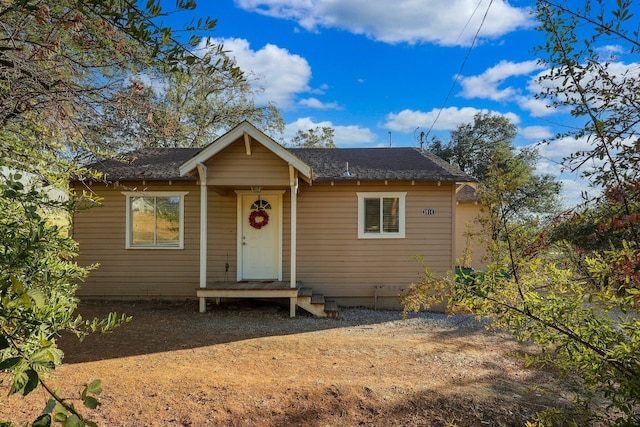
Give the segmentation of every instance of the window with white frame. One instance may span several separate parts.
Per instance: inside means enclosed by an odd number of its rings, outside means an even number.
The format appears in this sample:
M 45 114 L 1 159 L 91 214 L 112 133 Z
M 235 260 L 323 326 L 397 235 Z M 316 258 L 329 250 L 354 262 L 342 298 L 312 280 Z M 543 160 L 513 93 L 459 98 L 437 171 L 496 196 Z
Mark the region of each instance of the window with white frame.
M 126 249 L 182 249 L 184 244 L 183 240 L 184 232 L 184 197 L 188 192 L 122 192 L 126 197 Z
M 406 192 L 358 192 L 358 238 L 405 238 L 405 204 Z

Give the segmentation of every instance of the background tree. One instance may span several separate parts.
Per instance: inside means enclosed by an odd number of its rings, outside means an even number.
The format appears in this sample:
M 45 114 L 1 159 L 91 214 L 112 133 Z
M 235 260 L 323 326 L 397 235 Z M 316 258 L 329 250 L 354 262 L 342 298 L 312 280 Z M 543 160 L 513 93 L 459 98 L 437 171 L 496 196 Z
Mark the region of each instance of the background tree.
M 150 81 L 141 77 L 131 77 L 132 81 L 141 88 L 137 96 L 125 98 L 119 110 L 113 113 L 119 115 L 109 122 L 117 124 L 106 136 L 117 141 L 128 141 L 131 148 L 148 147 L 198 147 L 205 146 L 244 120 L 249 121 L 271 135 L 281 134 L 284 129 L 284 121 L 275 105 L 271 103 L 263 106 L 256 106 L 253 100 L 256 90 L 247 82 L 227 73 L 211 73 L 211 67 L 210 61 L 201 61 L 190 65 L 187 73 L 173 73 L 161 76 L 161 80 Z M 98 140 L 105 138 L 103 123 L 98 123 L 93 129 L 92 138 Z
M 577 414 L 557 412 L 540 415 L 545 423 L 586 425 L 596 420 L 609 425 L 630 426 L 640 425 L 640 317 L 638 311 L 640 300 L 640 241 L 638 237 L 640 186 L 640 144 L 638 140 L 640 117 L 640 80 L 637 75 L 638 21 L 633 17 L 630 0 L 615 3 L 585 2 L 584 9 L 547 1 L 537 1 L 537 16 L 546 41 L 536 52 L 548 71 L 539 77 L 543 90 L 539 96 L 555 108 L 567 108 L 582 125 L 557 137 L 586 138 L 592 148 L 570 156 L 564 164 L 575 171 L 579 171 L 603 192 L 580 209 L 569 211 L 567 217 L 580 219 L 564 225 L 565 216 L 560 216 L 543 230 L 526 227 L 506 215 L 502 208 L 513 183 L 505 169 L 489 166 L 489 175 L 495 185 L 487 186 L 486 198 L 493 208 L 487 220 L 497 232 L 491 244 L 491 262 L 486 272 L 471 275 L 439 277 L 427 269 L 421 283 L 413 284 L 405 299 L 409 310 L 447 300 L 451 311 L 463 309 L 493 320 L 492 327 L 502 328 L 521 340 L 530 340 L 540 345 L 541 355 L 527 357 L 527 362 L 555 366 L 565 373 L 578 375 L 581 390 L 576 399 Z M 556 227 L 580 232 L 581 236 L 564 240 L 552 236 Z M 594 396 L 605 401 L 605 405 L 592 406 Z M 618 57 L 603 56 L 605 52 L 616 52 Z
M 513 142 L 517 134 L 517 128 L 506 118 L 497 114 L 479 113 L 474 116 L 474 123 L 461 125 L 451 132 L 451 140 L 446 144 L 434 139 L 426 148 L 430 151 L 478 179 L 481 184 L 480 191 L 498 185 L 495 181 L 495 172 L 500 170 L 509 175 L 509 179 L 515 184 L 503 198 L 507 204 L 505 214 L 509 216 L 544 215 L 559 213 L 559 201 L 558 197 L 561 187 L 552 175 L 536 173 L 535 166 L 539 159 L 538 151 L 530 147 L 516 149 Z
M 41 385 L 52 397 L 34 426 L 45 426 L 57 421 L 69 426 L 91 425 L 69 399 L 63 399 L 42 377 L 62 362 L 62 353 L 56 346 L 56 339 L 64 330 L 81 335 L 94 330 L 108 331 L 127 319 L 113 314 L 106 319 L 87 322 L 72 315 L 77 305 L 76 283 L 88 273 L 73 262 L 77 249 L 64 230 L 51 226 L 45 217 L 53 208 L 66 212 L 76 208 L 80 200 L 72 196 L 67 202 L 52 202 L 38 186 L 24 186 L 17 177 L 5 176 L 4 172 L 27 171 L 39 182 L 46 182 L 66 188 L 70 176 L 86 173 L 78 162 L 78 154 L 101 156 L 116 154 L 121 148 L 115 133 L 128 112 L 124 107 L 138 100 L 145 88 L 138 77 L 147 76 L 157 81 L 176 79 L 197 65 L 200 74 L 227 82 L 243 82 L 242 72 L 225 57 L 222 46 L 206 45 L 207 55 L 191 51 L 201 40 L 196 35 L 180 43 L 171 29 L 156 24 L 164 13 L 157 0 L 146 2 L 146 6 L 119 0 L 16 0 L 0 2 L 0 171 L 0 255 L 0 370 L 8 372 L 10 392 L 26 395 Z M 99 404 L 94 396 L 102 390 L 99 382 L 91 382 L 78 397 L 78 401 L 93 409 Z M 186 28 L 187 33 L 214 28 L 215 21 L 203 19 Z M 176 10 L 194 9 L 195 3 L 191 0 L 177 0 Z M 151 102 L 148 112 L 153 117 L 159 104 Z M 101 130 L 100 138 L 95 137 L 97 128 Z
M 430 151 L 439 157 L 451 163 L 452 163 L 453 154 L 453 148 L 451 142 L 446 143 L 442 141 L 439 137 L 435 135 L 431 137 L 431 142 L 428 142 L 426 149 Z M 422 132 L 419 137 L 421 142 L 421 147 L 424 134 Z
M 440 148 L 432 143 L 428 148 L 445 160 L 457 166 L 465 172 L 482 181 L 487 177 L 489 167 L 494 160 L 503 162 L 510 158 L 514 157 L 515 149 L 513 142 L 517 134 L 517 128 L 506 118 L 500 114 L 478 113 L 474 117 L 473 123 L 460 125 L 451 132 L 451 139 L 444 147 Z
M 334 129 L 330 127 L 320 127 L 318 126 L 314 129 L 312 128 L 307 131 L 298 130 L 296 134 L 292 139 L 290 145 L 293 146 L 305 148 L 336 148 L 333 138 L 334 136 Z

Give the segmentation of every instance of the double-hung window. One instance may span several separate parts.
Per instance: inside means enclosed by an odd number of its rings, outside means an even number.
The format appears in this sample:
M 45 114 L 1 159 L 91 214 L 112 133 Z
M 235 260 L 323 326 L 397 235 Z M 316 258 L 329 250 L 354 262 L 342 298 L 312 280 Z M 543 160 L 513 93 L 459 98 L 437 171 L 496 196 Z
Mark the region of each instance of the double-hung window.
M 405 238 L 405 202 L 406 192 L 358 192 L 358 238 Z
M 184 197 L 188 192 L 122 192 L 126 197 L 126 249 L 182 249 L 184 245 Z

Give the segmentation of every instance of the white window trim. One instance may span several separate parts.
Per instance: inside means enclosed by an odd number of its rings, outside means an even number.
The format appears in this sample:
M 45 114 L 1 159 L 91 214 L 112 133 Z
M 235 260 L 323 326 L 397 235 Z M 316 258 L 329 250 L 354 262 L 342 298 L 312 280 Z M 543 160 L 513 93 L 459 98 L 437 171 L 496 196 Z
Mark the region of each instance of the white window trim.
M 186 191 L 179 192 L 175 191 L 146 191 L 142 192 L 129 191 L 121 193 L 126 196 L 126 230 L 125 249 L 131 249 L 135 250 L 140 249 L 149 250 L 147 249 L 158 250 L 179 250 L 184 249 L 184 197 L 190 192 Z M 178 245 L 174 246 L 138 245 L 132 245 L 131 208 L 131 197 L 180 197 L 179 208 L 179 238 Z
M 374 239 L 397 238 L 405 238 L 405 225 L 406 211 L 405 206 L 406 192 L 357 192 L 358 204 L 358 239 Z M 380 233 L 367 233 L 364 231 L 365 219 L 365 215 L 364 200 L 367 198 L 398 198 L 400 206 L 399 228 L 399 232 L 385 232 L 381 230 Z

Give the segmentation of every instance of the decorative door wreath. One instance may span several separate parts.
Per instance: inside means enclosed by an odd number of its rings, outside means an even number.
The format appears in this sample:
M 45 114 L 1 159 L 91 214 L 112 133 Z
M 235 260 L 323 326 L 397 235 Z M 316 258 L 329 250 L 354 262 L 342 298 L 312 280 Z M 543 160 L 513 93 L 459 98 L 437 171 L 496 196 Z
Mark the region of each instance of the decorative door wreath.
M 256 229 L 260 229 L 267 225 L 269 221 L 269 217 L 268 213 L 264 210 L 260 209 L 260 210 L 253 210 L 249 216 L 249 223 L 252 227 Z

